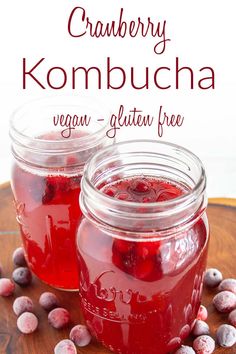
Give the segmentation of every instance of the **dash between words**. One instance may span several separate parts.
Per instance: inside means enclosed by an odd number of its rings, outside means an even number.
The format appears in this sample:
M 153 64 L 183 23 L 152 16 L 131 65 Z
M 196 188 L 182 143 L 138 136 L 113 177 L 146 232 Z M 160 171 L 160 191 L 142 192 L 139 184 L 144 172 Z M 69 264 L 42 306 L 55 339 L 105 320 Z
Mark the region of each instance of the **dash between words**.
M 152 115 L 143 113 L 143 111 L 135 107 L 126 113 L 124 105 L 120 105 L 120 106 L 116 114 L 113 112 L 109 118 L 109 128 L 106 133 L 107 137 L 111 138 L 115 138 L 118 130 L 123 127 L 136 127 L 151 126 L 155 124 L 155 120 L 157 120 L 156 124 L 157 128 L 157 133 L 159 137 L 163 136 L 165 127 L 181 127 L 184 121 L 184 117 L 179 114 L 168 113 L 164 110 L 162 105 L 159 106 L 157 117 Z M 58 114 L 53 116 L 53 122 L 54 126 L 60 126 L 62 129 L 61 134 L 63 138 L 69 138 L 71 135 L 73 130 L 79 127 L 89 126 L 92 122 L 92 117 L 87 115 L 86 113 L 82 115 L 71 115 L 68 113 L 64 113 L 62 114 Z

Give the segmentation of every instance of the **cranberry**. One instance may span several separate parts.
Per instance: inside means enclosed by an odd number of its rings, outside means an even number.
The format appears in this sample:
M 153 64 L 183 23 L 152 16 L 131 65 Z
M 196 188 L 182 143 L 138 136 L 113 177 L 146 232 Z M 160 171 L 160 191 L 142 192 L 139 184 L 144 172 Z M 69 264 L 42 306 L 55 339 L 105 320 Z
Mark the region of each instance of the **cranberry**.
M 46 311 L 50 311 L 55 308 L 59 306 L 59 302 L 58 299 L 55 294 L 54 294 L 50 292 L 45 292 L 43 293 L 42 293 L 39 299 L 39 303 Z
M 147 182 L 143 180 L 138 179 L 133 181 L 131 187 L 132 191 L 139 193 L 146 193 L 150 190 L 149 186 Z
M 7 278 L 1 278 L 0 281 L 0 295 L 6 297 L 10 296 L 14 293 L 15 287 L 14 283 L 9 279 Z
M 218 289 L 220 290 L 218 291 L 226 291 L 224 290 L 230 291 L 234 293 L 236 296 L 236 279 L 230 278 L 223 280 L 220 284 Z
M 12 260 L 13 258 L 13 263 L 17 266 L 27 266 L 26 260 L 25 258 L 24 251 L 23 247 L 20 247 L 16 249 L 15 250 L 13 253 Z
M 76 345 L 77 346 L 82 347 L 87 346 L 90 342 L 92 338 L 90 333 L 88 329 L 85 325 L 75 325 L 77 326 L 73 327 L 70 333 L 70 338 Z
M 111 197 L 114 197 L 116 193 L 116 189 L 111 187 L 109 188 L 108 188 L 105 190 L 104 191 L 105 194 Z
M 192 331 L 193 335 L 195 336 L 208 335 L 210 332 L 209 327 L 207 323 L 201 320 L 197 320 L 195 323 L 195 324 Z
M 236 309 L 231 312 L 230 313 L 228 318 L 231 325 L 234 325 L 232 326 L 236 327 Z
M 161 252 L 159 250 L 160 246 L 160 242 L 151 241 L 149 242 L 136 242 L 136 254 L 144 259 L 147 257 L 151 256 L 155 256 Z
M 218 311 L 221 312 L 226 313 L 231 311 L 236 308 L 236 295 L 233 293 L 229 291 L 223 291 L 219 293 L 213 298 L 213 303 Z
M 117 239 L 115 239 L 114 242 L 114 247 L 121 253 L 125 253 L 123 254 L 130 252 L 134 247 L 134 243 L 129 241 Z
M 51 202 L 55 195 L 56 191 L 56 189 L 53 183 L 51 183 L 47 180 L 45 189 L 44 193 L 42 197 L 42 204 L 49 204 L 47 203 Z
M 219 285 L 223 278 L 222 274 L 219 270 L 214 268 L 211 268 L 207 270 L 204 277 L 204 283 L 207 287 L 211 287 L 213 288 Z
M 33 301 L 27 296 L 21 296 L 16 298 L 13 304 L 13 309 L 14 313 L 18 316 L 25 312 L 33 312 L 34 308 Z
M 18 317 L 17 322 L 17 326 L 20 331 L 21 332 L 25 334 L 29 334 L 33 332 L 37 329 L 38 325 L 38 320 L 36 316 L 33 313 L 29 312 L 24 312 Z
M 196 338 L 193 343 L 193 347 L 196 352 L 196 354 L 212 354 L 215 348 L 215 342 L 210 336 L 206 335 L 203 335 Z
M 19 267 L 14 270 L 12 274 L 13 279 L 17 284 L 21 286 L 25 286 L 29 285 L 32 281 L 32 275 L 30 271 L 27 267 Z
M 69 313 L 66 309 L 62 308 L 54 308 L 48 315 L 48 320 L 49 322 L 54 328 L 59 329 L 66 327 L 69 323 L 70 321 L 70 317 Z
M 154 267 L 154 262 L 150 259 L 146 259 L 148 260 L 138 261 L 135 267 L 134 274 L 137 278 L 142 280 L 143 279 L 147 278 L 152 272 Z
M 236 330 L 233 326 L 225 324 L 223 324 L 217 329 L 216 336 L 218 344 L 222 347 L 232 347 L 236 342 Z
M 197 319 L 200 320 L 204 321 L 206 320 L 208 316 L 208 312 L 205 306 L 201 305 L 200 305 L 197 315 Z
M 77 352 L 76 348 L 74 344 L 71 340 L 65 339 L 63 340 L 62 340 L 55 346 L 54 350 L 54 354 L 77 354 Z
M 128 193 L 122 192 L 124 193 L 118 193 L 116 197 L 118 198 L 116 199 L 123 200 L 127 200 L 131 197 L 130 196 Z
M 192 347 L 188 346 L 180 346 L 182 347 L 178 349 L 175 353 L 176 354 L 195 354 L 195 352 Z

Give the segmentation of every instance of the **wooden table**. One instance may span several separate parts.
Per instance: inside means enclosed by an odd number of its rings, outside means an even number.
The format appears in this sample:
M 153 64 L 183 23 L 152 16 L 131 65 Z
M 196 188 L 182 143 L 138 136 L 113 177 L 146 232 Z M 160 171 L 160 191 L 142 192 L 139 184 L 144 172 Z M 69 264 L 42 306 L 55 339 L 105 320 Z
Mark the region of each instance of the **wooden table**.
M 59 331 L 54 329 L 48 325 L 45 311 L 37 307 L 37 314 L 39 318 L 39 326 L 38 331 L 30 335 L 24 335 L 20 334 L 16 327 L 16 317 L 12 310 L 13 297 L 8 298 L 0 298 L 0 354 L 53 354 L 53 349 L 56 343 L 60 340 L 68 337 L 69 329 Z M 215 267 L 220 269 L 223 273 L 225 277 L 236 277 L 236 200 L 232 199 L 211 200 L 208 209 L 208 213 L 211 230 L 211 237 L 208 263 L 208 267 Z M 10 277 L 13 269 L 11 257 L 13 250 L 21 244 L 14 211 L 10 186 L 6 183 L 0 187 L 0 261 L 3 266 L 3 277 Z M 70 311 L 74 325 L 81 322 L 81 316 L 79 312 L 78 298 L 78 294 L 74 293 L 55 291 L 63 305 Z M 209 313 L 209 317 L 208 321 L 213 337 L 218 325 L 227 321 L 227 316 L 219 315 L 215 310 L 211 302 L 214 291 L 204 291 L 203 304 L 207 306 Z M 22 289 L 17 285 L 14 298 L 23 294 L 29 296 L 37 303 L 40 294 L 44 291 L 51 291 L 50 287 L 40 282 L 38 279 L 34 278 L 32 286 Z M 106 354 L 110 353 L 95 341 L 87 347 L 78 349 L 78 353 L 97 354 Z M 236 347 L 229 349 L 217 348 L 215 353 L 236 354 Z

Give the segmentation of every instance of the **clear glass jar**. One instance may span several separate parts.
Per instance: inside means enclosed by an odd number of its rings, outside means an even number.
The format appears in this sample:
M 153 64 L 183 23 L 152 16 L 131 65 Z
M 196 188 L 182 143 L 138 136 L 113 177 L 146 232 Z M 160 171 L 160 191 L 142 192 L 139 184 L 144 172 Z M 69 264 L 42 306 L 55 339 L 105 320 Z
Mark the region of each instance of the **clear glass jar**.
M 201 300 L 203 276 L 206 264 L 209 229 L 205 211 L 207 202 L 205 194 L 206 180 L 204 169 L 199 159 L 189 151 L 179 146 L 155 141 L 133 141 L 118 144 L 101 150 L 87 164 L 82 181 L 80 200 L 81 209 L 84 216 L 78 229 L 77 244 L 80 273 L 80 298 L 83 315 L 93 335 L 104 345 L 112 351 L 124 354 L 166 354 L 176 349 L 189 334 L 196 318 Z M 176 198 L 160 202 L 136 202 L 116 199 L 102 192 L 107 185 L 114 185 L 120 181 L 129 181 L 131 177 L 143 179 L 147 177 L 171 182 L 185 189 L 185 193 Z
M 10 124 L 10 134 L 12 141 L 12 151 L 14 158 L 11 183 L 15 201 L 16 211 L 24 248 L 29 267 L 40 279 L 54 287 L 69 290 L 78 289 L 78 269 L 75 245 L 75 237 L 81 214 L 79 203 L 80 183 L 85 162 L 98 150 L 112 143 L 112 139 L 106 137 L 107 124 L 101 124 L 98 120 L 102 118 L 108 118 L 108 112 L 93 100 L 77 97 L 59 97 L 37 100 L 22 107 L 13 114 Z M 69 126 L 54 125 L 53 116 L 68 114 L 72 117 L 86 115 L 91 116 L 90 126 L 76 126 L 69 131 Z

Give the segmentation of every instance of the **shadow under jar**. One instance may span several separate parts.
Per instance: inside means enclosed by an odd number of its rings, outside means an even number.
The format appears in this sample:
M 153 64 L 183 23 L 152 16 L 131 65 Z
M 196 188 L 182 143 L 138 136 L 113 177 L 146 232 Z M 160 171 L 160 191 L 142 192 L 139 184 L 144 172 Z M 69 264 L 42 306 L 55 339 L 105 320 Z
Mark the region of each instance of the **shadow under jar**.
M 28 264 L 31 270 L 44 282 L 54 287 L 67 290 L 78 289 L 78 270 L 75 240 L 76 232 L 81 216 L 81 212 L 79 204 L 80 184 L 84 166 L 87 161 L 97 150 L 112 143 L 111 139 L 106 138 L 106 127 L 97 123 L 98 118 L 106 118 L 107 113 L 93 101 L 87 98 L 63 97 L 56 97 L 47 99 L 37 100 L 26 105 L 15 112 L 11 120 L 10 133 L 12 141 L 12 152 L 14 157 L 11 184 L 15 202 L 16 212 Z M 69 130 L 67 126 L 53 125 L 53 117 L 58 114 L 68 114 L 79 117 L 85 114 L 92 117 L 90 125 Z
M 77 244 L 80 274 L 80 298 L 82 311 L 86 322 L 92 333 L 101 343 L 114 352 L 125 354 L 166 354 L 176 349 L 189 334 L 193 326 L 201 302 L 202 282 L 206 264 L 209 229 L 205 211 L 207 203 L 205 193 L 206 181 L 204 169 L 199 159 L 189 151 L 177 145 L 152 141 L 133 141 L 118 144 L 100 151 L 87 164 L 82 181 L 82 191 L 80 197 L 81 209 L 84 215 L 78 230 Z

